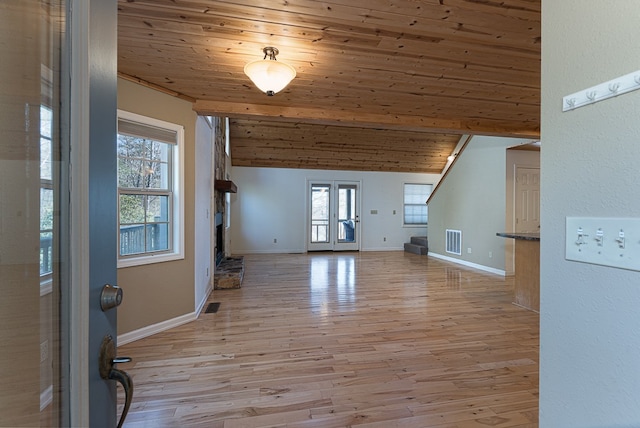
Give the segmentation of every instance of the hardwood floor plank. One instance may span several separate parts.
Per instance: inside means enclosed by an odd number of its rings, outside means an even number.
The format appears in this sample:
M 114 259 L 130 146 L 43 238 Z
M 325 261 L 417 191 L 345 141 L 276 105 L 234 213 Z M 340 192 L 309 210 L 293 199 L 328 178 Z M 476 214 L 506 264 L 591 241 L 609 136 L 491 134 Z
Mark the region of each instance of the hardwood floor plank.
M 136 394 L 125 427 L 164 426 L 228 428 L 285 427 L 417 427 L 424 428 L 523 427 L 537 426 L 539 341 L 538 314 L 513 305 L 513 280 L 417 255 L 395 252 L 258 255 L 245 256 L 245 271 L 242 289 L 216 290 L 209 300 L 221 303 L 217 314 L 203 314 L 195 321 L 121 347 L 119 352 L 135 358 L 133 364 L 121 367 L 133 376 Z

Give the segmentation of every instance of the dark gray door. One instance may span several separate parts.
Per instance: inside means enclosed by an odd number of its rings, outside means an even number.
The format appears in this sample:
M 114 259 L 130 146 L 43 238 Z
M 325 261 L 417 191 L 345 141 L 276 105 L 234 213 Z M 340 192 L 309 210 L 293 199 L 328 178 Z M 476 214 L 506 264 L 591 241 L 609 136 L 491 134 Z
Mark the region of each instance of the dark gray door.
M 99 357 L 105 338 L 110 336 L 115 343 L 117 335 L 117 308 L 102 311 L 100 303 L 102 290 L 106 284 L 117 285 L 117 159 L 116 155 L 117 113 L 117 6 L 116 0 L 89 0 L 87 12 L 89 16 L 87 68 L 88 74 L 88 88 L 80 88 L 81 92 L 77 94 L 88 107 L 89 130 L 88 171 L 88 195 L 89 295 L 89 337 L 88 342 L 89 398 L 89 420 L 92 427 L 116 427 L 116 381 L 101 378 Z M 81 119 L 72 115 L 72 121 Z

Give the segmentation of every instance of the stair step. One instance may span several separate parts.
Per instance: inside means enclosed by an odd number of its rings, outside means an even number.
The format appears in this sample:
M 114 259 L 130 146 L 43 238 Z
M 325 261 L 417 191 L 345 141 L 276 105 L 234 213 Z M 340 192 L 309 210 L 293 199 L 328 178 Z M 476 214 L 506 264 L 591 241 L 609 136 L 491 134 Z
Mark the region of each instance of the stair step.
M 404 246 L 404 251 L 420 255 L 426 255 L 428 251 L 426 246 L 420 245 L 419 245 L 411 243 L 405 243 Z
M 427 236 L 412 236 L 410 241 L 412 245 L 413 244 L 423 246 L 428 248 L 428 240 Z

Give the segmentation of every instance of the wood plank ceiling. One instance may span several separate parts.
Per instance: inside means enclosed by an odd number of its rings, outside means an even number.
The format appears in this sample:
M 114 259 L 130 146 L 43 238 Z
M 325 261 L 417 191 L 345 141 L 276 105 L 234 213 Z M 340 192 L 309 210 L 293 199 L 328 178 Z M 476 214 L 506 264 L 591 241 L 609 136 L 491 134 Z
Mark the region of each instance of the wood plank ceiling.
M 290 0 L 261 2 L 250 0 L 119 0 L 119 75 L 191 101 L 197 113 L 230 117 L 233 165 L 389 171 L 441 172 L 461 136 L 471 134 L 538 138 L 540 119 L 540 0 L 334 0 L 330 1 Z M 243 73 L 244 64 L 263 57 L 262 47 L 275 45 L 279 50 L 278 60 L 294 66 L 298 75 L 286 89 L 270 98 L 258 90 Z

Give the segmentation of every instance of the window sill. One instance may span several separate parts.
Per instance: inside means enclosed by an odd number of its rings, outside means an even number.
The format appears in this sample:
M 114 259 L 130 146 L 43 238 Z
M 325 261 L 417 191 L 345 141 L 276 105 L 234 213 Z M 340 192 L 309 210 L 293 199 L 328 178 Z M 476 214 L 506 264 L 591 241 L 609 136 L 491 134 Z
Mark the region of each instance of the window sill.
M 118 268 L 125 268 L 158 263 L 181 260 L 185 258 L 183 253 L 167 253 L 169 254 L 147 255 L 138 257 L 134 257 L 123 259 L 118 259 Z

